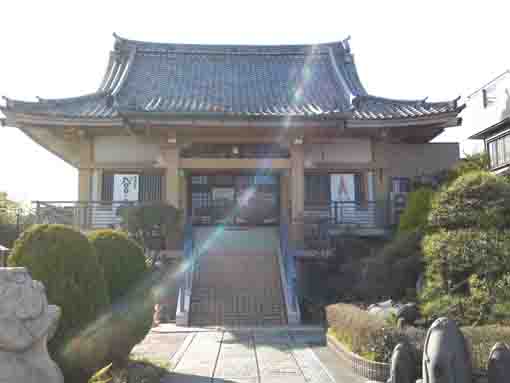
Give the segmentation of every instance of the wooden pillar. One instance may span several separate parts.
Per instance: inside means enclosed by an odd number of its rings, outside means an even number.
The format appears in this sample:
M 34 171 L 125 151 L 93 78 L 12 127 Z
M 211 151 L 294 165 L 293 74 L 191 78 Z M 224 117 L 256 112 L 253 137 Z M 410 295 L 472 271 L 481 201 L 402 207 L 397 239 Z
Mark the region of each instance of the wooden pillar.
M 291 155 L 291 176 L 290 183 L 291 205 L 292 238 L 297 246 L 302 246 L 304 239 L 304 227 L 303 223 L 304 211 L 304 149 L 302 144 L 295 145 L 291 145 L 290 149 Z
M 92 196 L 92 183 L 93 161 L 93 143 L 92 139 L 85 136 L 86 135 L 80 135 L 79 154 L 78 181 L 78 201 L 90 201 Z
M 179 158 L 180 158 L 178 145 L 174 144 L 169 144 L 162 147 L 163 156 L 167 167 L 166 169 L 165 186 L 165 202 L 177 208 L 180 208 L 180 183 L 179 168 L 180 170 Z
M 186 215 L 187 217 L 187 201 L 188 191 L 187 193 L 188 188 L 186 175 L 186 171 L 180 170 L 179 173 L 180 199 L 180 208 L 185 217 Z

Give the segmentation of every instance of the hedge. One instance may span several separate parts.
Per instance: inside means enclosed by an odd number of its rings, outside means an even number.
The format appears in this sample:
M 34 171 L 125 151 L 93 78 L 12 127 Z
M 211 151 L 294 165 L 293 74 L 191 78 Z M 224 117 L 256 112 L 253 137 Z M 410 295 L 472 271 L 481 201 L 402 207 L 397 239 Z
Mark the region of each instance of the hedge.
M 326 308 L 327 321 L 332 334 L 341 342 L 353 352 L 373 361 L 390 363 L 392 350 L 400 341 L 405 340 L 415 347 L 418 357 L 418 361 L 421 367 L 422 353 L 427 329 L 407 327 L 400 331 L 379 318 L 353 305 L 338 303 Z M 460 327 L 470 346 L 473 359 L 473 368 L 485 371 L 487 361 L 491 348 L 498 342 L 504 342 L 510 345 L 510 326 L 489 325 L 476 327 Z

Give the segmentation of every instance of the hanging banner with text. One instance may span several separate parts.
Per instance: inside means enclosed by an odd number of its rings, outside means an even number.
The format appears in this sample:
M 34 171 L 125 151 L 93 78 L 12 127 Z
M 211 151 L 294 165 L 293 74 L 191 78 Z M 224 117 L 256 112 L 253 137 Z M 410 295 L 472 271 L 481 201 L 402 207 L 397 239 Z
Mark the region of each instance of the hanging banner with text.
M 355 201 L 355 178 L 354 174 L 331 174 L 331 201 L 337 201 L 350 202 Z
M 139 201 L 139 174 L 114 174 L 113 201 Z

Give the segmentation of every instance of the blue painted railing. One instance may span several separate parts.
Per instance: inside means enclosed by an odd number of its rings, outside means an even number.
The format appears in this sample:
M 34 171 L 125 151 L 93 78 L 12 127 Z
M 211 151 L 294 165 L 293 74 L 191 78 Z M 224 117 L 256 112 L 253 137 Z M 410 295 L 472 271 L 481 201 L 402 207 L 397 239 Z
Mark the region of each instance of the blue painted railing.
M 280 251 L 285 274 L 285 287 L 288 299 L 287 305 L 291 306 L 287 309 L 290 325 L 293 321 L 295 325 L 300 322 L 300 315 L 299 302 L 297 290 L 297 275 L 294 254 L 294 250 L 289 240 L 289 225 L 283 222 L 280 226 Z

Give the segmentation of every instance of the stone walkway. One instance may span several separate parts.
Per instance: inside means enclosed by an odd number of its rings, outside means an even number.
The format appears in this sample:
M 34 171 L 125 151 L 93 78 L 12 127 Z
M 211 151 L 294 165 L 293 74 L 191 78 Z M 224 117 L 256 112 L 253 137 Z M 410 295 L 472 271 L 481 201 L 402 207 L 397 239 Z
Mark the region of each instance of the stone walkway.
M 284 328 L 272 331 L 262 330 L 249 330 L 237 331 L 194 329 L 181 330 L 176 328 L 171 331 L 154 331 L 132 351 L 137 356 L 163 361 L 169 357 L 173 370 L 161 383 L 309 383 L 360 383 L 364 380 L 356 376 L 325 346 L 310 345 L 321 341 L 320 331 L 292 331 Z

